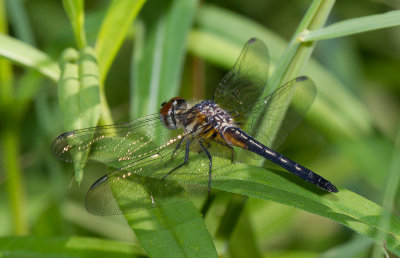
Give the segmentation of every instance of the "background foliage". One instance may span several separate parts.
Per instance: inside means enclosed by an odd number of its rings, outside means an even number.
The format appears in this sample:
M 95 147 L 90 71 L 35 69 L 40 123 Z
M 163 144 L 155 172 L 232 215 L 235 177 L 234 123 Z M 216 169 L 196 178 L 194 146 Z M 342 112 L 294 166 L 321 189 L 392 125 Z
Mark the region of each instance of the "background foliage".
M 259 256 L 278 257 L 359 257 L 389 255 L 400 255 L 399 183 L 400 159 L 399 113 L 400 109 L 400 29 L 399 3 L 395 1 L 268 1 L 212 1 L 176 0 L 156 2 L 119 0 L 103 1 L 0 0 L 0 244 L 0 254 L 6 256 L 134 256 L 210 256 L 255 257 Z M 341 191 L 335 195 L 326 195 L 286 173 L 269 171 L 254 163 L 236 165 L 230 179 L 209 207 L 202 207 L 199 200 L 163 208 L 128 214 L 124 216 L 96 217 L 87 213 L 83 204 L 85 193 L 92 182 L 106 172 L 105 166 L 92 165 L 82 169 L 62 164 L 54 159 L 49 150 L 50 143 L 59 133 L 74 128 L 123 121 L 156 111 L 161 102 L 177 95 L 190 99 L 210 97 L 217 82 L 233 64 L 245 42 L 252 36 L 262 39 L 269 47 L 273 70 L 267 91 L 296 76 L 306 74 L 317 83 L 318 96 L 305 121 L 288 139 L 280 151 L 333 181 Z M 88 88 L 97 89 L 95 94 L 84 95 Z M 66 100 L 81 104 L 65 105 Z M 92 108 L 84 107 L 90 98 Z M 81 111 L 70 107 L 79 106 Z

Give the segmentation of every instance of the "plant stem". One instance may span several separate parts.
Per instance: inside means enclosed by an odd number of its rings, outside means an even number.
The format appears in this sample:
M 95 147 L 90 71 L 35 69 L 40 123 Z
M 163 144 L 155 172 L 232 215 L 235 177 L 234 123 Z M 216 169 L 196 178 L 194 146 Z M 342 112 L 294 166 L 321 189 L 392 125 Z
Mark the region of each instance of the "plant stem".
M 12 88 L 13 82 L 13 73 L 11 65 L 7 60 L 0 60 L 0 114 L 2 117 L 2 121 L 5 121 L 0 129 L 0 141 L 2 149 L 4 169 L 6 171 L 8 195 L 11 208 L 15 234 L 26 234 L 28 230 L 26 215 L 24 212 L 24 207 L 26 207 L 25 197 L 23 185 L 22 173 L 18 159 L 20 142 L 18 136 L 19 131 L 17 125 L 20 113 L 18 112 L 13 114 L 14 93 Z M 7 34 L 6 14 L 5 10 L 4 1 L 0 0 L 0 33 Z
M 391 212 L 393 211 L 394 203 L 395 205 L 396 195 L 399 187 L 400 177 L 400 142 L 400 125 L 397 133 L 396 140 L 394 146 L 391 164 L 388 174 L 383 198 L 383 202 L 382 206 L 387 210 Z M 381 243 L 376 243 L 373 249 L 371 257 L 377 258 L 378 257 L 382 257 L 382 253 L 385 247 L 386 234 L 382 231 L 379 231 L 378 240 L 381 240 Z M 390 225 L 390 217 L 383 215 L 380 219 L 379 225 L 383 228 Z
M 268 83 L 268 92 L 264 92 L 264 96 L 266 96 L 281 85 L 281 83 L 298 75 L 301 70 L 307 63 L 311 55 L 314 48 L 315 42 L 303 43 L 298 40 L 298 35 L 309 29 L 315 29 L 323 27 L 324 24 L 332 8 L 335 1 L 333 0 L 314 0 L 296 30 L 288 46 Z M 241 158 L 244 159 L 246 164 L 252 164 L 260 166 L 266 160 L 259 160 L 255 161 L 248 156 L 242 154 Z M 238 211 L 244 208 L 244 201 L 242 206 L 236 208 Z M 262 117 L 261 117 L 262 124 L 267 120 Z M 257 137 L 257 132 L 252 132 L 253 135 Z M 261 125 L 262 128 L 265 125 Z M 231 224 L 235 225 L 236 223 Z
M 296 76 L 299 74 L 308 61 L 313 51 L 315 44 L 315 42 L 302 43 L 298 38 L 300 34 L 304 33 L 308 30 L 322 28 L 334 4 L 335 0 L 314 0 L 296 30 L 277 67 L 268 83 L 269 87 L 268 86 L 269 92 L 264 93 L 267 95 L 280 86 L 283 82 Z
M 18 159 L 19 155 L 19 148 L 20 142 L 18 136 L 18 130 L 12 127 L 7 127 L 2 131 L 1 136 L 4 169 L 7 174 L 7 188 L 9 200 L 11 207 L 11 216 L 13 220 L 14 233 L 20 235 L 28 233 L 27 219 L 23 208 L 27 206 L 26 205 L 22 172 L 19 163 Z

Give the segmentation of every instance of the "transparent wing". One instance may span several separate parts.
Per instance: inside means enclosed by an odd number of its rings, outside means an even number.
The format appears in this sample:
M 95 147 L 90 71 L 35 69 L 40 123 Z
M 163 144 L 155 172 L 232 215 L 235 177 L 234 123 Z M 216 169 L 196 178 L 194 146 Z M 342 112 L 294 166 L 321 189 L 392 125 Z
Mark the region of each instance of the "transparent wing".
M 156 113 L 125 123 L 101 126 L 71 131 L 62 134 L 53 141 L 51 148 L 55 156 L 60 160 L 66 162 L 75 162 L 86 163 L 95 162 L 118 165 L 119 167 L 149 155 L 157 153 L 161 146 L 168 147 L 172 141 L 177 141 L 187 135 L 182 129 L 170 130 L 165 127 L 160 119 L 160 114 Z M 184 116 L 193 111 L 187 110 L 180 115 Z
M 187 199 L 187 195 L 194 196 L 205 193 L 208 188 L 209 159 L 199 145 L 195 132 L 186 133 L 181 130 L 169 130 L 163 126 L 159 118 L 159 114 L 154 114 L 126 123 L 78 130 L 65 133 L 56 138 L 52 145 L 52 150 L 56 157 L 67 162 L 75 161 L 76 156 L 80 157 L 78 162 L 100 162 L 118 168 L 114 171 L 102 177 L 93 184 L 86 196 L 86 207 L 89 212 L 100 215 L 120 214 L 131 211 L 167 205 Z M 187 139 L 189 139 L 189 163 L 169 173 L 184 162 L 185 156 Z M 216 157 L 225 155 L 226 151 L 218 151 L 221 147 L 214 148 L 211 143 L 206 143 Z M 201 126 L 198 130 L 202 130 Z
M 184 144 L 173 148 L 163 149 L 158 157 L 148 156 L 144 159 L 112 172 L 104 176 L 94 183 L 88 192 L 86 198 L 86 208 L 91 213 L 99 215 L 107 215 L 118 214 L 167 205 L 185 200 L 189 197 L 198 196 L 205 196 L 208 190 L 209 170 L 209 161 L 205 153 L 199 149 L 198 141 L 191 141 L 191 150 L 188 163 L 170 173 L 169 172 L 183 163 L 185 152 Z M 213 157 L 212 187 L 221 183 L 220 176 L 227 172 L 229 166 L 233 164 L 227 159 L 221 159 L 218 155 Z M 212 152 L 212 156 L 215 152 L 222 153 L 228 152 L 220 150 L 227 147 L 207 145 Z M 153 162 L 156 158 L 157 162 Z
M 221 107 L 226 110 L 236 111 L 236 113 L 231 115 L 242 121 L 246 121 L 252 106 L 260 97 L 267 82 L 269 69 L 269 57 L 268 50 L 264 43 L 261 40 L 253 38 L 247 42 L 234 66 L 224 77 L 218 85 L 215 91 L 213 100 Z
M 305 114 L 313 102 L 316 95 L 316 87 L 312 80 L 305 76 L 301 76 L 288 82 L 263 99 L 258 100 L 255 104 L 248 108 L 248 109 L 252 110 L 251 115 L 248 120 L 243 129 L 256 136 L 257 140 L 269 147 L 275 149 L 281 145 L 285 139 L 300 123 L 303 119 Z

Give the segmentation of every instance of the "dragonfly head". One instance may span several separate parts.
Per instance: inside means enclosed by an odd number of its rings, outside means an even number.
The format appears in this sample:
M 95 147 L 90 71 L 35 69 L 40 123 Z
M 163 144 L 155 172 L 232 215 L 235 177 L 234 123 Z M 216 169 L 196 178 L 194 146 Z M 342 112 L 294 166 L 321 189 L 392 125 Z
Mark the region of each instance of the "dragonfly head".
M 160 119 L 164 126 L 171 130 L 176 129 L 177 129 L 177 117 L 176 118 L 177 113 L 176 112 L 180 110 L 184 110 L 187 109 L 188 105 L 187 101 L 184 99 L 180 97 L 174 97 L 167 102 L 163 102 L 161 105 L 160 114 Z

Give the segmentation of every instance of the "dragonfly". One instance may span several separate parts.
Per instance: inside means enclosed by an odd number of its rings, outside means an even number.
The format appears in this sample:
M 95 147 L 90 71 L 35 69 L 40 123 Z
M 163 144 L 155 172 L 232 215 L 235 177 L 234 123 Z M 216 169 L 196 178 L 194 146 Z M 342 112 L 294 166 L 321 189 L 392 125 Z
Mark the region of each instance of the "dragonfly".
M 188 101 L 180 97 L 175 97 L 161 104 L 160 111 L 125 123 L 95 127 L 71 131 L 59 135 L 52 144 L 52 151 L 59 160 L 66 162 L 90 163 L 95 162 L 104 163 L 115 169 L 95 181 L 87 192 L 85 203 L 88 212 L 100 215 L 120 214 L 175 203 L 208 191 L 222 183 L 225 173 L 229 173 L 237 158 L 236 153 L 241 149 L 255 157 L 267 159 L 306 181 L 328 192 L 339 192 L 333 184 L 316 173 L 272 149 L 280 145 L 287 134 L 291 132 L 301 121 L 316 96 L 316 88 L 311 79 L 305 76 L 298 77 L 281 86 L 266 97 L 260 98 L 268 79 L 269 60 L 268 49 L 260 39 L 252 38 L 244 46 L 234 66 L 223 78 L 217 86 L 211 99 L 196 102 Z M 257 139 L 251 136 L 250 132 L 257 135 Z

